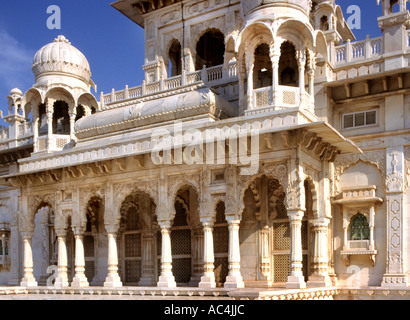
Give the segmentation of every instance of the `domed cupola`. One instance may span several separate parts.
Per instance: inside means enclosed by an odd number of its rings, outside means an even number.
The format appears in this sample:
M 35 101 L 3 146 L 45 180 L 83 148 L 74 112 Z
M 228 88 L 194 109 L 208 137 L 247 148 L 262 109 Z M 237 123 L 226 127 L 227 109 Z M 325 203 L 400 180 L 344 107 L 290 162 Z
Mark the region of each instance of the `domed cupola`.
M 80 81 L 83 84 L 73 83 L 74 86 L 80 86 L 86 89 L 94 85 L 91 79 L 91 73 L 89 64 L 83 53 L 73 46 L 71 44 L 64 36 L 60 35 L 53 42 L 46 45 L 37 52 L 34 57 L 32 69 L 35 76 L 36 84 L 42 83 L 48 85 L 55 82 L 63 82 L 67 83 L 67 78 L 72 78 L 72 81 L 76 82 Z
M 290 17 L 295 14 L 295 10 L 300 11 L 304 14 L 308 16 L 310 12 L 311 8 L 311 0 L 243 0 L 241 1 L 244 18 L 249 14 L 251 14 L 257 9 L 264 9 L 265 13 L 269 12 L 273 14 L 277 14 L 286 16 Z M 283 10 L 278 10 L 279 8 L 283 8 Z M 267 8 L 270 8 L 270 10 L 266 11 Z

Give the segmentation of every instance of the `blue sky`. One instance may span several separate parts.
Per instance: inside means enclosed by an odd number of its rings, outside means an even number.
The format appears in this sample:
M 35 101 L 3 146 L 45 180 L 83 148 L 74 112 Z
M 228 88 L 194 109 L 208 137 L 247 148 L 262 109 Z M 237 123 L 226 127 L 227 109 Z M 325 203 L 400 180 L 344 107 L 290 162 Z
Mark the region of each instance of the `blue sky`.
M 65 35 L 73 45 L 85 54 L 91 66 L 92 78 L 98 87 L 96 93 L 91 89 L 99 101 L 100 92 L 109 93 L 112 88 L 119 90 L 124 88 L 127 83 L 131 87 L 141 84 L 144 77 L 142 66 L 144 62 L 144 34 L 142 29 L 109 5 L 115 0 L 15 0 L 9 1 L 1 0 L 0 5 L 0 109 L 4 111 L 7 107 L 7 96 L 12 88 L 18 87 L 24 92 L 28 90 L 34 82 L 34 77 L 31 71 L 32 60 L 38 49 L 50 42 L 60 34 Z M 341 6 L 346 19 L 352 15 L 346 12 L 350 5 L 358 5 L 361 10 L 361 30 L 353 30 L 358 40 L 364 39 L 368 33 L 372 38 L 381 35 L 377 23 L 377 17 L 381 15 L 381 6 L 377 6 L 377 0 L 340 0 L 336 2 Z M 52 5 L 56 5 L 61 8 L 61 30 L 50 30 L 47 26 L 47 20 L 50 16 L 47 12 L 47 8 Z

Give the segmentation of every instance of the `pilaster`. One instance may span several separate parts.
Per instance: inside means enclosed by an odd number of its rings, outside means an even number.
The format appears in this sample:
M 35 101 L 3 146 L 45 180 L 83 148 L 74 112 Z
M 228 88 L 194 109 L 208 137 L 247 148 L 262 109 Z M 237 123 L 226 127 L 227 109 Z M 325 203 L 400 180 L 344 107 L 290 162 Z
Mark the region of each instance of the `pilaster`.
M 387 148 L 386 151 L 386 191 L 387 213 L 387 222 L 386 231 L 387 241 L 386 246 L 387 250 L 386 255 L 386 272 L 383 277 L 382 283 L 382 287 L 408 287 L 408 278 L 404 268 L 405 255 L 404 240 L 404 198 L 405 194 L 404 171 L 404 160 L 403 147 Z

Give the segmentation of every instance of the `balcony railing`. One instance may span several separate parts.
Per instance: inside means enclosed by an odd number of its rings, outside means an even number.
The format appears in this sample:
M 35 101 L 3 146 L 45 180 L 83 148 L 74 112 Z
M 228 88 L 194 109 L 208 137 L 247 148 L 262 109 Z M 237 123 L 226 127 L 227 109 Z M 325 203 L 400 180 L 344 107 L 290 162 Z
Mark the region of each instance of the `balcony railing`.
M 60 151 L 65 149 L 70 143 L 71 139 L 69 135 L 63 135 L 53 134 L 51 137 L 50 141 L 48 141 L 48 136 L 40 136 L 38 139 L 38 143 L 36 152 L 53 151 Z
M 368 59 L 374 57 L 379 57 L 383 55 L 384 49 L 383 38 L 381 37 L 376 38 L 372 39 L 368 36 L 365 40 L 351 43 L 350 41 L 340 46 L 335 47 L 336 55 L 336 65 L 338 65 L 358 61 L 362 59 Z
M 276 108 L 285 107 L 292 107 L 303 106 L 309 109 L 312 103 L 310 95 L 306 91 L 300 96 L 300 89 L 296 87 L 283 86 L 279 86 L 275 93 L 271 87 L 266 87 L 253 90 L 253 103 L 255 109 L 260 108 L 271 106 L 275 106 Z
M 205 68 L 201 70 L 189 73 L 182 72 L 182 75 L 169 78 L 148 84 L 143 81 L 142 85 L 131 88 L 126 87 L 124 90 L 116 91 L 113 89 L 110 94 L 101 94 L 102 109 L 110 109 L 108 105 L 120 101 L 154 94 L 165 91 L 177 89 L 187 85 L 190 85 L 203 82 L 213 85 L 220 83 L 236 80 L 238 74 L 236 61 L 228 64 L 227 70 L 221 65 L 209 68 Z

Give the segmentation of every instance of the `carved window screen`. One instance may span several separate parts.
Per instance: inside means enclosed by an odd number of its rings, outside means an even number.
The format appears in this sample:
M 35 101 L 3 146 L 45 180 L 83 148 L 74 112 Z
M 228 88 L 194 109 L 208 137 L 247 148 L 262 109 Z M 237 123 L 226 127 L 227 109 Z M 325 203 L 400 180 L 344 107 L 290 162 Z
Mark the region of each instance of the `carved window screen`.
M 135 284 L 139 281 L 141 276 L 142 252 L 142 239 L 141 231 L 139 228 L 139 215 L 137 207 L 132 206 L 127 210 L 126 221 L 126 230 L 123 234 L 123 249 L 124 265 L 123 263 L 125 281 L 124 282 L 128 284 Z
M 221 287 L 225 283 L 228 272 L 228 263 L 229 241 L 229 233 L 228 224 L 225 218 L 225 205 L 223 202 L 219 202 L 216 208 L 216 219 L 213 232 L 214 246 L 214 255 L 215 259 L 214 264 L 214 269 L 215 279 L 218 287 Z
M 190 281 L 192 269 L 191 240 L 191 231 L 187 219 L 187 214 L 186 210 L 182 204 L 176 201 L 175 205 L 176 215 L 175 215 L 173 227 L 171 229 L 171 240 L 172 262 L 172 268 L 173 274 L 177 283 L 187 283 Z

